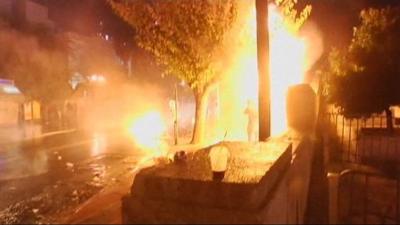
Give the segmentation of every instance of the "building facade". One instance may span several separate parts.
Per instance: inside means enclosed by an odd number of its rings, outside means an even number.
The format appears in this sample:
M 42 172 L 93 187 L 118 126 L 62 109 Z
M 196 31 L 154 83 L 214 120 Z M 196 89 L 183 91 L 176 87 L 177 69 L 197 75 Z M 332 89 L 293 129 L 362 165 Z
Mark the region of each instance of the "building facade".
M 33 0 L 0 0 L 0 15 L 9 20 L 13 24 L 17 26 L 23 26 L 27 24 L 42 25 L 54 28 L 54 24 L 52 20 L 49 19 L 49 12 L 47 4 L 47 1 Z

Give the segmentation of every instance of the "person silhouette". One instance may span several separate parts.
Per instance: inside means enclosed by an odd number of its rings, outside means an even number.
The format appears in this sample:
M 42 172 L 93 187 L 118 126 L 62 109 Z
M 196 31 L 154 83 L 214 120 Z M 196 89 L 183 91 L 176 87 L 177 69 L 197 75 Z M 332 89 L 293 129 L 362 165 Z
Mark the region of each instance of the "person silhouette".
M 249 142 L 253 142 L 256 141 L 257 123 L 258 114 L 257 111 L 254 101 L 250 100 L 247 101 L 247 106 L 244 112 L 246 114 L 247 114 L 248 119 L 247 130 L 248 140 Z

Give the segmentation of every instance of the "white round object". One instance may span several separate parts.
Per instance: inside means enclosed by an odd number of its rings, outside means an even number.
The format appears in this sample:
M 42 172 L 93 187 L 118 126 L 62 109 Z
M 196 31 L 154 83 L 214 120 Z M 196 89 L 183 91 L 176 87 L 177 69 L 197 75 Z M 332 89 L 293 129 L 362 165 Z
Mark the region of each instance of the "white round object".
M 211 165 L 212 171 L 217 172 L 221 172 L 226 171 L 227 167 L 228 159 L 230 156 L 230 154 L 228 148 L 224 146 L 220 145 L 221 146 L 216 146 L 212 148 L 211 149 L 209 154 Z

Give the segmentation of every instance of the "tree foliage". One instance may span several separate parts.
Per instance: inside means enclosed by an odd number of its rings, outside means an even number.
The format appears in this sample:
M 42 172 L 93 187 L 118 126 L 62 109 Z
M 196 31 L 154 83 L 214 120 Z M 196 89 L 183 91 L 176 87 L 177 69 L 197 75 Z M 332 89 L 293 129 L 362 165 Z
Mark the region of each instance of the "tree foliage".
M 349 46 L 345 49 L 333 49 L 329 55 L 329 63 L 327 71 L 326 92 L 328 99 L 342 110 L 343 114 L 348 117 L 367 116 L 373 113 L 379 113 L 393 105 L 400 104 L 400 90 L 398 86 L 400 83 L 400 43 L 398 39 L 400 36 L 400 7 L 389 7 L 380 9 L 371 8 L 363 10 L 360 14 L 361 23 L 354 30 L 353 37 Z
M 286 28 L 287 26 L 291 32 L 295 33 L 299 31 L 301 27 L 305 22 L 307 20 L 311 13 L 312 7 L 311 5 L 306 5 L 299 13 L 295 7 L 298 2 L 298 0 L 275 0 L 276 5 L 280 7 L 286 24 Z
M 182 0 L 138 0 L 134 1 L 124 0 L 108 0 L 113 10 L 134 28 L 136 43 L 151 54 L 159 65 L 163 67 L 165 74 L 175 76 L 183 81 L 191 87 L 194 93 L 196 103 L 195 122 L 192 143 L 198 143 L 203 141 L 204 137 L 208 93 L 213 85 L 221 78 L 222 63 L 220 61 L 220 52 L 223 46 L 225 35 L 231 28 L 236 16 L 236 5 L 235 0 L 198 0 L 194 1 Z
M 135 28 L 136 33 L 135 37 L 138 45 L 151 53 L 155 58 L 158 64 L 163 66 L 166 74 L 171 74 L 185 81 L 191 88 L 201 92 L 209 85 L 218 79 L 215 55 L 224 39 L 224 35 L 234 21 L 235 15 L 235 9 L 234 0 L 216 0 L 212 1 L 206 0 L 193 1 L 181 0 L 172 0 L 154 1 L 150 0 L 122 1 L 108 0 L 115 11 L 132 26 Z

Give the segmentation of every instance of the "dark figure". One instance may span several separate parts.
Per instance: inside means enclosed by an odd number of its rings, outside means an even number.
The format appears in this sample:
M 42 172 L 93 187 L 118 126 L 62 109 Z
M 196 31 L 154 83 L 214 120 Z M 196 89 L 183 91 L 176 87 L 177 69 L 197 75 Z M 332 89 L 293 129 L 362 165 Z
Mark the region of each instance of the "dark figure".
M 254 101 L 250 100 L 248 100 L 246 109 L 245 109 L 244 113 L 247 114 L 248 118 L 248 124 L 247 128 L 248 140 L 249 142 L 253 142 L 256 141 L 257 135 L 257 127 L 258 123 L 257 121 L 258 115 L 256 107 Z

